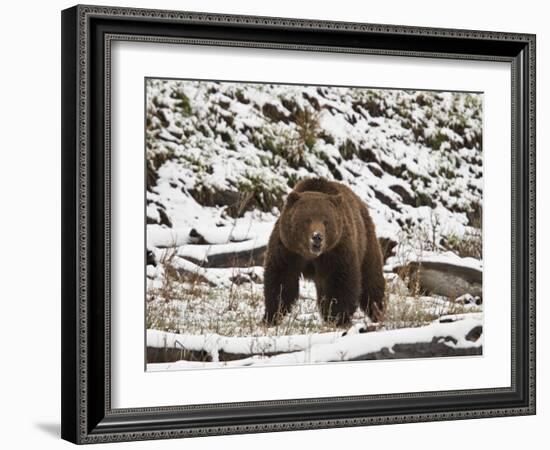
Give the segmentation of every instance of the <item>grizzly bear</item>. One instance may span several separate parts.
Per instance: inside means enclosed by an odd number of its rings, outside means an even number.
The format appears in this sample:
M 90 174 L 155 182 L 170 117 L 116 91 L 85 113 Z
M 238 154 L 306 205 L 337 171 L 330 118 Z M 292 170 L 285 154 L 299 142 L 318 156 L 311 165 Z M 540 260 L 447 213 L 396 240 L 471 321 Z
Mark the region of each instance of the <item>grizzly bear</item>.
M 312 178 L 299 182 L 288 196 L 281 213 L 272 231 L 267 248 L 264 267 L 265 322 L 269 325 L 277 324 L 289 311 L 299 296 L 299 279 L 301 275 L 315 282 L 319 312 L 325 321 L 334 323 L 339 326 L 347 326 L 358 306 L 376 323 L 382 319 L 385 310 L 383 266 L 383 259 L 375 228 L 367 207 L 351 189 L 340 183 L 320 178 Z

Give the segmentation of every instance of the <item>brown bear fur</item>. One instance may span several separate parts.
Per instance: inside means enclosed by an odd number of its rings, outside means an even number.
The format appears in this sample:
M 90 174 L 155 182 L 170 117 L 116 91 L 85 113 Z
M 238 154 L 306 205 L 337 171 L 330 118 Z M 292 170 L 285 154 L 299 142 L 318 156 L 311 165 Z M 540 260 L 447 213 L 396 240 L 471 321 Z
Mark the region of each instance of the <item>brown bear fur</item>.
M 270 325 L 277 324 L 291 308 L 298 297 L 300 275 L 313 280 L 316 286 L 318 308 L 324 320 L 343 326 L 348 325 L 358 306 L 374 321 L 380 321 L 384 313 L 385 305 L 384 297 L 385 285 L 382 254 L 371 217 L 365 204 L 346 185 L 320 178 L 300 181 L 288 196 L 280 216 L 272 231 L 266 252 L 264 279 L 265 311 L 264 320 Z

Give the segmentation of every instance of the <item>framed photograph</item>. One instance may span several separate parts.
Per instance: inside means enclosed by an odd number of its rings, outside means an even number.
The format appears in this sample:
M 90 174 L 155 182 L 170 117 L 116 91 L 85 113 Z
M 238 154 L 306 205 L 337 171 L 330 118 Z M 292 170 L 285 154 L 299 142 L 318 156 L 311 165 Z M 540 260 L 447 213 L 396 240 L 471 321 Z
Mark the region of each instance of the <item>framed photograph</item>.
M 62 12 L 62 437 L 75 444 L 535 414 L 535 35 L 89 6 L 76 6 Z

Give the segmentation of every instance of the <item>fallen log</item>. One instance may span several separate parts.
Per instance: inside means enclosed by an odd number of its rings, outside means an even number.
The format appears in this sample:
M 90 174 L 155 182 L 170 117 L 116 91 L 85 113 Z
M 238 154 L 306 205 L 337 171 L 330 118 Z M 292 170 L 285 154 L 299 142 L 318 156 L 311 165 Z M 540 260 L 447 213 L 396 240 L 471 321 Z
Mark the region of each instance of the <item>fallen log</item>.
M 408 277 L 409 281 L 409 287 L 413 289 L 418 287 L 424 293 L 428 293 L 445 296 L 451 298 L 457 298 L 465 294 L 470 294 L 475 297 L 482 297 L 482 271 L 475 268 L 447 262 L 429 261 L 422 261 L 420 262 L 409 262 L 407 265 L 394 267 L 393 271 L 399 275 L 404 279 Z
M 266 248 L 267 246 L 264 245 L 253 248 L 244 250 L 230 251 L 223 253 L 212 252 L 206 256 L 208 258 L 198 259 L 190 255 L 180 254 L 180 256 L 199 266 L 206 268 L 220 268 L 243 267 L 263 266 Z M 215 246 L 210 246 L 209 248 L 215 248 Z
M 202 266 L 195 263 L 184 257 L 176 256 L 171 259 L 171 267 L 185 280 L 192 283 L 206 283 L 212 286 L 227 286 L 235 284 L 239 285 L 245 283 L 254 283 L 258 284 L 263 282 L 263 268 L 254 266 L 249 267 L 207 268 L 203 262 Z
M 365 360 L 404 359 L 411 359 L 431 357 L 469 356 L 478 355 L 482 355 L 482 346 L 476 347 L 456 348 L 447 344 L 447 342 L 453 342 L 451 338 L 447 337 L 435 337 L 429 342 L 421 342 L 410 344 L 396 344 L 390 349 L 386 347 L 378 351 L 364 354 L 350 359 L 354 361 Z
M 147 330 L 147 363 L 171 363 L 171 368 L 190 368 L 185 364 L 199 362 L 205 367 L 223 366 L 280 365 L 313 363 L 337 361 L 351 361 L 366 360 L 481 355 L 483 351 L 482 338 L 482 317 L 478 314 L 466 314 L 458 316 L 448 316 L 425 327 L 361 332 L 354 334 L 336 332 L 305 335 L 270 337 L 227 337 L 216 335 L 181 335 L 153 330 Z
M 193 350 L 182 348 L 167 347 L 161 348 L 151 347 L 147 346 L 147 363 L 159 363 L 174 362 L 182 360 L 194 362 L 212 362 L 213 360 L 212 356 L 207 352 L 203 350 Z M 247 353 L 233 353 L 220 350 L 218 354 L 219 361 L 234 361 L 249 358 L 251 355 Z M 256 356 L 269 357 L 285 353 L 288 352 L 265 352 L 255 354 Z

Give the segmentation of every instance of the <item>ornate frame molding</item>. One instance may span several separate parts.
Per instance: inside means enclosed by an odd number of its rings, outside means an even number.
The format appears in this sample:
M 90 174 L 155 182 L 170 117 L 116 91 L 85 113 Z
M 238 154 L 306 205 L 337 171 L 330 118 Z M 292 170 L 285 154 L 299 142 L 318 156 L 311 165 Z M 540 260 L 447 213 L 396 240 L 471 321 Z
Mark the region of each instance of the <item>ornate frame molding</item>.
M 535 414 L 535 50 L 535 35 L 523 34 L 309 20 L 90 6 L 77 6 L 63 12 L 64 41 L 63 60 L 64 91 L 63 174 L 64 204 L 63 222 L 65 226 L 63 260 L 63 315 L 71 323 L 63 327 L 63 377 L 73 381 L 63 390 L 63 437 L 77 443 L 89 443 L 260 432 L 412 422 Z M 514 302 L 516 287 L 528 295 L 519 300 L 525 309 L 523 334 L 527 351 L 520 362 L 516 360 L 516 348 L 513 344 L 513 382 L 511 388 L 370 396 L 360 396 L 363 401 L 398 399 L 409 402 L 430 395 L 434 398 L 448 396 L 465 397 L 516 392 L 520 380 L 528 397 L 513 405 L 443 411 L 388 414 L 306 420 L 283 420 L 275 422 L 205 426 L 165 426 L 158 430 L 144 424 L 142 417 L 151 414 L 164 415 L 200 409 L 205 412 L 214 408 L 254 406 L 284 406 L 346 401 L 348 397 L 176 407 L 112 410 L 110 399 L 110 137 L 110 83 L 111 43 L 115 40 L 233 46 L 460 59 L 474 59 L 511 62 L 513 110 L 512 145 L 523 167 L 513 166 L 513 171 L 523 170 L 527 190 L 518 192 L 517 180 L 513 176 L 512 194 L 524 199 L 513 204 L 513 239 L 519 235 L 522 242 L 512 244 L 525 245 L 526 261 L 521 261 L 524 274 L 512 277 Z M 92 22 L 98 19 L 138 20 L 144 24 L 156 22 L 172 26 L 205 25 L 244 27 L 250 31 L 267 30 L 273 32 L 310 30 L 377 35 L 381 43 L 385 37 L 426 38 L 428 43 L 441 38 L 454 39 L 463 44 L 471 41 L 471 52 L 445 52 L 435 48 L 423 50 L 272 42 L 189 37 L 173 37 L 109 32 L 100 35 L 102 45 L 104 122 L 102 135 L 103 153 L 103 217 L 93 217 L 92 200 L 98 198 L 91 188 L 94 169 L 91 164 L 91 145 L 93 120 L 90 92 L 94 93 L 91 80 L 97 73 L 95 54 L 98 50 L 92 42 Z M 96 229 L 96 220 L 103 221 L 103 264 L 104 276 L 103 344 L 105 357 L 102 411 L 90 402 L 91 389 L 90 368 L 91 327 L 98 324 L 89 320 L 91 313 L 91 270 L 97 260 L 90 257 L 92 229 Z M 484 54 L 475 50 L 481 41 L 498 42 L 511 54 Z M 128 417 L 136 418 L 134 424 L 119 426 L 123 417 L 128 423 Z M 514 328 L 518 319 L 515 307 L 512 314 Z M 520 364 L 522 373 L 516 373 L 516 363 Z M 518 261 L 513 259 L 513 274 Z

